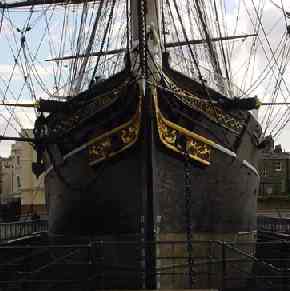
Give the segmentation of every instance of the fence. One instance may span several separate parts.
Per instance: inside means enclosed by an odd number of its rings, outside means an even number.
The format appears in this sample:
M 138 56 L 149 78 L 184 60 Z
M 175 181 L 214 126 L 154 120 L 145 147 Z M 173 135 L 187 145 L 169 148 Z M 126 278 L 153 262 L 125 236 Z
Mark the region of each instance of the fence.
M 289 259 L 283 253 L 280 258 L 272 258 L 260 259 L 255 256 L 255 250 L 261 245 L 254 242 L 234 243 L 227 243 L 219 241 L 191 241 L 192 253 L 188 253 L 188 241 L 159 241 L 155 243 L 145 243 L 141 241 L 125 241 L 121 242 L 105 241 L 92 241 L 87 243 L 68 245 L 58 244 L 15 246 L 0 246 L 0 288 L 19 288 L 16 290 L 84 290 L 109 289 L 144 289 L 148 281 L 159 289 L 177 289 L 214 288 L 222 290 L 229 288 L 237 288 L 245 290 L 279 290 L 284 291 L 289 290 Z M 148 249 L 153 247 L 155 251 L 155 266 L 151 269 L 146 266 L 146 259 L 145 255 Z M 270 250 L 281 247 L 276 243 L 266 243 Z M 287 249 L 290 244 L 286 243 Z
M 258 226 L 258 230 L 265 231 L 278 232 L 285 233 L 289 233 L 290 235 L 290 219 L 288 218 L 269 217 L 265 216 L 258 216 L 257 219 Z
M 9 223 L 0 223 L 0 241 L 4 241 L 14 239 L 25 236 L 30 235 L 35 232 L 47 231 L 48 225 L 47 221 L 45 220 L 38 220 L 34 221 L 13 222 Z

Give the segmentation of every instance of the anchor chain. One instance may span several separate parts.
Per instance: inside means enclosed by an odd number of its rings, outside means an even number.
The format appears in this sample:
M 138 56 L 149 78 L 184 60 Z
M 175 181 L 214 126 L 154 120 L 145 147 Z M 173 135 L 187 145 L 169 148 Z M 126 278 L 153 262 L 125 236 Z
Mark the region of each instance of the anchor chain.
M 148 74 L 148 70 L 147 65 L 148 67 L 147 60 L 147 52 L 146 27 L 146 0 L 141 0 L 139 3 L 139 20 L 140 18 L 139 25 L 139 53 L 140 57 L 141 73 L 143 78 L 147 81 Z
M 184 172 L 184 186 L 185 208 L 185 212 L 186 234 L 187 243 L 188 263 L 188 269 L 189 279 L 188 277 L 189 288 L 192 288 L 194 284 L 194 278 L 193 280 L 194 273 L 193 264 L 194 262 L 193 257 L 192 236 L 192 200 L 191 193 L 192 189 L 191 180 L 191 166 L 189 154 L 185 151 Z

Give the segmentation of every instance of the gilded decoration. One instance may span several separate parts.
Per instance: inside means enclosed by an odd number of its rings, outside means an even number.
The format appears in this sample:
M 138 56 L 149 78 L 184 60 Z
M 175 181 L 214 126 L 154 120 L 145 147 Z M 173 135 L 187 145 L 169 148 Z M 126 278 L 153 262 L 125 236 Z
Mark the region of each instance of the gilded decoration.
M 214 142 L 211 141 L 180 126 L 173 123 L 165 118 L 159 110 L 157 97 L 155 94 L 154 100 L 157 122 L 158 131 L 161 142 L 168 148 L 178 153 L 183 154 L 184 150 L 188 153 L 190 158 L 199 162 L 205 165 L 209 165 L 211 158 L 211 152 Z M 183 149 L 185 144 L 185 149 Z M 178 142 L 183 141 L 185 142 Z
M 211 102 L 210 101 L 201 99 L 193 95 L 189 92 L 185 90 L 179 88 L 166 76 L 166 81 L 169 86 L 174 92 L 176 97 L 184 104 L 190 107 L 190 108 L 197 109 L 206 114 L 209 118 L 222 126 L 235 132 L 238 134 L 240 133 L 243 127 L 243 124 L 232 116 L 224 112 L 222 109 Z
M 139 103 L 137 110 L 132 119 L 116 128 L 96 138 L 89 142 L 88 146 L 89 164 L 94 165 L 104 160 L 112 157 L 132 146 L 137 141 L 140 129 L 141 117 L 141 97 Z
M 75 114 L 71 114 L 67 117 L 63 118 L 63 117 L 56 121 L 54 126 L 52 129 L 53 131 L 58 132 L 65 133 L 79 126 L 83 122 L 89 118 L 95 115 L 97 111 L 101 108 L 109 105 L 118 98 L 121 91 L 124 87 L 128 85 L 128 80 L 121 85 L 117 88 L 112 91 L 105 93 L 101 95 L 98 95 L 90 100 L 90 102 L 84 105 L 79 107 Z

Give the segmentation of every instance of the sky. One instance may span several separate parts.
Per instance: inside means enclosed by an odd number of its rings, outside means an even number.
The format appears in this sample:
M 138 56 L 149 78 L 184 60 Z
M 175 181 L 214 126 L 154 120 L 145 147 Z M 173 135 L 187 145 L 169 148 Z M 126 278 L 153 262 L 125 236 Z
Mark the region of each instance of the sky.
M 35 7 L 33 13 L 28 9 L 14 9 L 4 13 L 1 22 L 0 42 L 0 99 L 6 102 L 16 102 L 29 103 L 41 98 L 46 98 L 48 93 L 63 94 L 67 93 L 69 88 L 65 84 L 71 70 L 67 64 L 45 61 L 50 58 L 56 57 L 60 54 L 70 54 L 76 32 L 72 27 L 77 15 L 80 15 L 80 10 L 70 7 L 70 15 L 65 8 L 59 8 L 52 12 L 45 7 Z M 290 96 L 288 89 L 290 85 L 290 71 L 288 51 L 290 35 L 286 36 L 286 26 L 290 21 L 284 17 L 283 10 L 290 12 L 290 0 L 225 0 L 225 30 L 229 35 L 253 33 L 255 25 L 256 13 L 260 13 L 262 26 L 259 27 L 259 39 L 256 44 L 255 54 L 251 58 L 251 66 L 245 65 L 251 53 L 251 40 L 247 39 L 229 43 L 233 47 L 231 62 L 234 82 L 240 87 L 245 90 L 250 87 L 249 96 L 256 95 L 264 102 L 270 102 L 275 95 L 277 101 L 283 101 Z M 35 117 L 33 109 L 15 109 L 0 107 L 0 135 L 16 136 L 21 128 L 32 128 Z M 287 119 L 290 112 L 285 106 L 280 108 L 276 107 L 271 115 L 264 106 L 259 112 L 259 118 L 267 134 L 275 131 L 279 124 L 279 119 L 283 118 Z M 290 126 L 288 125 L 275 138 L 275 143 L 281 143 L 283 149 L 290 151 Z M 269 60 L 273 59 L 271 49 L 273 49 L 276 62 L 285 66 L 278 69 L 284 72 L 282 79 L 273 60 L 268 67 L 268 73 L 263 75 Z M 9 156 L 11 142 L 2 142 L 0 144 L 0 156 Z M 25 34 L 25 51 L 21 45 L 21 38 Z M 280 82 L 278 92 L 274 90 L 275 82 Z M 67 46 L 63 48 L 60 44 L 65 37 Z M 120 30 L 116 30 L 115 37 L 120 37 Z M 30 65 L 25 65 L 25 60 L 30 60 Z M 259 86 L 255 86 L 255 81 L 259 82 Z M 283 40 L 283 46 L 278 45 Z M 235 25 L 238 18 L 238 26 Z M 84 43 L 89 40 L 85 38 Z M 63 31 L 60 27 L 65 27 Z M 278 46 L 279 50 L 275 51 Z

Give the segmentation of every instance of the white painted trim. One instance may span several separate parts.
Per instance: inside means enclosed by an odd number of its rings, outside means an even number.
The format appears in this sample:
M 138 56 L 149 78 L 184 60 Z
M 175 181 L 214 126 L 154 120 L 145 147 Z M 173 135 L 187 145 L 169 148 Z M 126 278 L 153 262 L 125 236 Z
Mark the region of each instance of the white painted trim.
M 229 149 L 222 146 L 218 144 L 214 144 L 213 147 L 221 152 L 222 152 L 228 155 L 234 157 L 232 158 L 237 158 L 237 157 L 236 153 L 233 152 L 229 150 Z
M 238 158 L 236 154 L 237 153 L 235 153 L 227 148 L 224 147 L 218 144 L 213 144 L 212 147 L 219 151 L 224 153 L 227 155 L 232 157 L 236 159 Z M 88 142 L 70 152 L 63 157 L 63 161 L 67 160 L 69 158 L 75 154 L 85 149 L 91 142 L 91 141 Z M 259 176 L 259 174 L 255 167 L 245 160 L 243 160 L 242 163 L 243 165 L 252 171 L 258 176 Z M 53 168 L 53 166 L 51 166 L 46 170 L 45 175 L 47 175 Z
M 242 162 L 244 166 L 248 167 L 250 169 L 258 176 L 259 176 L 259 174 L 256 168 L 247 161 L 245 160 L 242 161 Z

